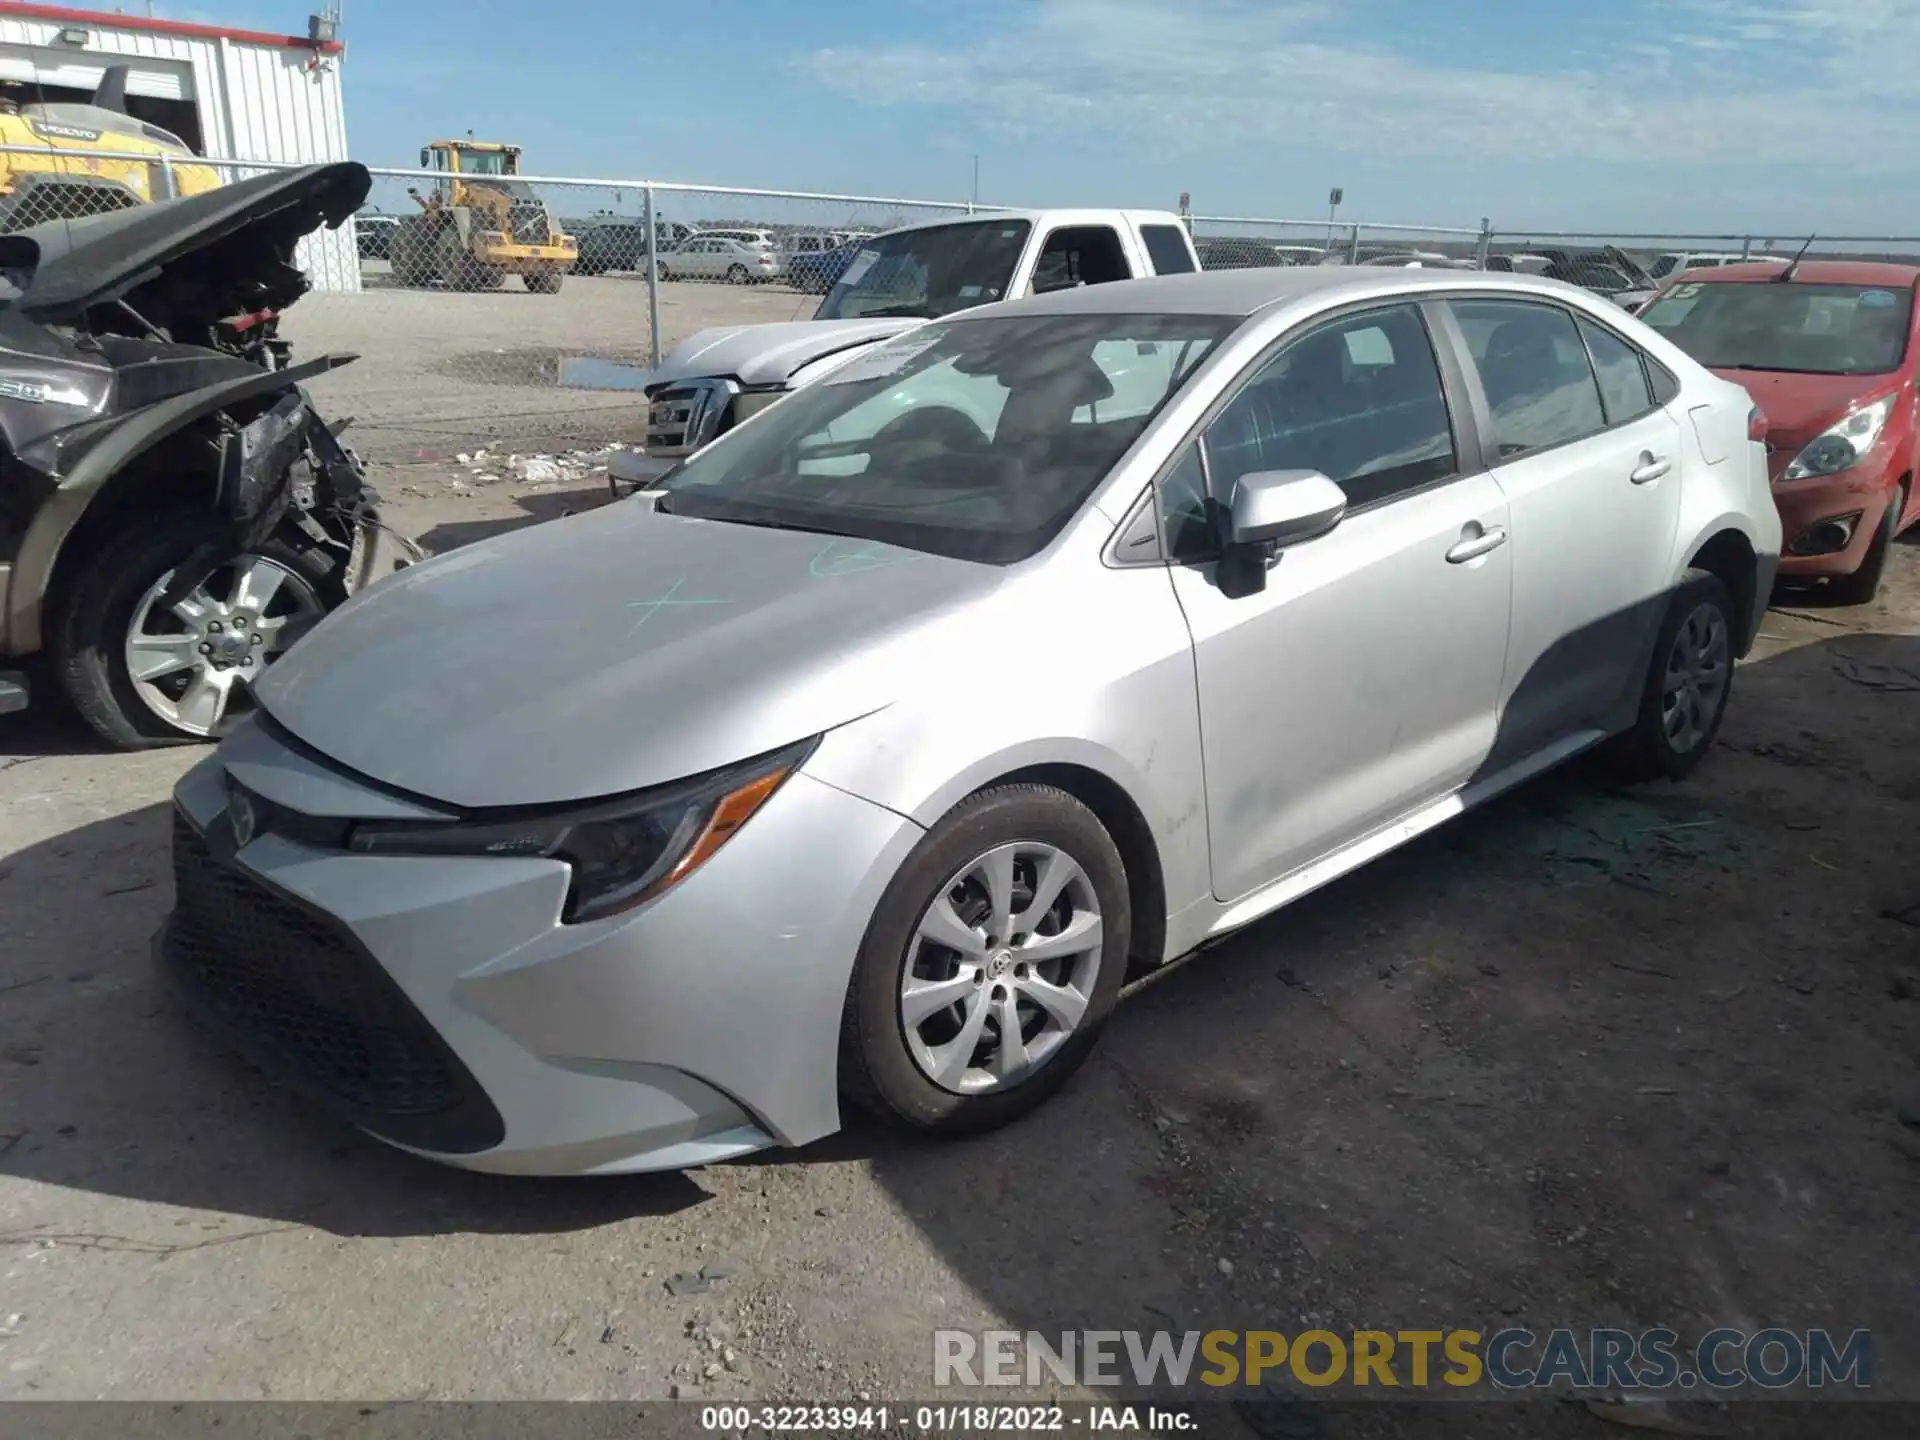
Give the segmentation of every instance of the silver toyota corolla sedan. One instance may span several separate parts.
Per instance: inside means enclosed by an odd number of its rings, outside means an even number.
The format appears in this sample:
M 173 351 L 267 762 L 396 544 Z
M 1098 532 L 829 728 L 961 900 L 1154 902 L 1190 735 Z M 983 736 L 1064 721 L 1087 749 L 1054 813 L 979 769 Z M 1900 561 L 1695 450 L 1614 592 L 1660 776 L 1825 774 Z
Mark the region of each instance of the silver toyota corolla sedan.
M 1081 288 L 977 309 L 900 336 L 758 414 L 633 499 L 460 549 L 392 577 L 333 614 L 262 679 L 259 713 L 177 786 L 176 907 L 156 943 L 165 965 L 232 1045 L 378 1138 L 449 1163 L 508 1173 L 602 1173 L 684 1166 L 830 1134 L 849 1099 L 920 1130 L 951 1133 L 1001 1124 L 1045 1099 L 1084 1061 L 1127 976 L 1255 919 L 1530 776 L 1604 741 L 1631 774 L 1678 777 L 1709 747 L 1767 596 L 1781 540 L 1751 400 L 1602 298 L 1533 277 L 1349 267 L 1241 270 Z

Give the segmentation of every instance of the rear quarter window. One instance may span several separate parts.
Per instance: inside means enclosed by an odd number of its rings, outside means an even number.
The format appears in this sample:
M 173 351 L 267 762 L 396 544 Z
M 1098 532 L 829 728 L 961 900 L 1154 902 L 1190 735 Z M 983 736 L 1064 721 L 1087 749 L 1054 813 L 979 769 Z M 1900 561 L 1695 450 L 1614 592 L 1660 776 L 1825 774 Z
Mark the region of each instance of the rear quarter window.
M 1179 227 L 1166 225 L 1146 225 L 1141 227 L 1141 234 L 1155 275 L 1165 275 L 1194 272 L 1197 268 L 1189 248 L 1187 237 Z

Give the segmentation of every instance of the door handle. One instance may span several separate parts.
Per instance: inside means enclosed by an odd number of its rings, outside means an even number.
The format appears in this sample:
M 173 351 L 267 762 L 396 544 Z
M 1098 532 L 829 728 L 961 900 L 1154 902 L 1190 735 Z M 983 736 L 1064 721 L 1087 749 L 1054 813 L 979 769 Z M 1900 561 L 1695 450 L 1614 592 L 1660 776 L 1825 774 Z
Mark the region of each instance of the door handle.
M 1670 460 L 1664 457 L 1657 457 L 1649 451 L 1641 454 L 1638 467 L 1630 473 L 1630 480 L 1637 485 L 1649 483 L 1660 478 L 1669 473 L 1671 466 Z
M 1507 541 L 1508 533 L 1505 528 L 1496 526 L 1487 529 L 1476 535 L 1462 539 L 1447 551 L 1445 557 L 1449 564 L 1462 564 L 1489 554 Z

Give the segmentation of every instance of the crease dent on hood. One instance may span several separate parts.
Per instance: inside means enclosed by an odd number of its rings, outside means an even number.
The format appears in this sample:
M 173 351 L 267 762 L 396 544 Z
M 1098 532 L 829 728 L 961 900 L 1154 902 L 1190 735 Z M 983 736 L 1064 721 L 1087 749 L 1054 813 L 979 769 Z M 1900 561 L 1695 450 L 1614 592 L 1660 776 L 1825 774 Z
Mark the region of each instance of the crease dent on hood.
M 909 685 L 947 617 L 1000 584 L 1001 569 L 855 540 L 667 515 L 624 503 L 488 540 L 407 569 L 347 603 L 269 670 L 256 689 L 262 708 L 290 732 L 348 769 L 424 797 L 470 808 L 557 803 L 631 792 L 736 762 L 885 708 Z
M 874 320 L 796 321 L 712 328 L 698 332 L 675 348 L 653 374 L 653 383 L 707 377 L 731 377 L 746 385 L 781 384 L 802 366 L 839 351 L 883 340 L 927 322 L 914 317 L 891 317 Z

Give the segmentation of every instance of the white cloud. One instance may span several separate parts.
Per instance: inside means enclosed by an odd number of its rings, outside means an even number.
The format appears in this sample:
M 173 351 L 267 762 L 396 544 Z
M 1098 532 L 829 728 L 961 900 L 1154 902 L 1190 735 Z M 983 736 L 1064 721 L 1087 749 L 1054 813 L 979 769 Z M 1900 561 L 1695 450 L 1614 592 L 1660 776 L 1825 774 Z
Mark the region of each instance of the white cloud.
M 1029 139 L 1109 135 L 1153 159 L 1222 155 L 1223 147 L 1244 146 L 1266 158 L 1278 151 L 1336 152 L 1410 161 L 1467 156 L 1496 161 L 1818 165 L 1842 161 L 1855 170 L 1912 171 L 1920 95 L 1910 66 L 1884 58 L 1920 50 L 1920 8 L 1911 0 L 1846 0 L 1830 9 L 1802 0 L 1689 0 L 1652 10 L 1658 21 L 1567 20 L 1581 42 L 1527 70 L 1433 62 L 1400 46 L 1358 6 L 1327 3 L 1260 4 L 1255 0 L 1033 0 L 996 33 L 949 50 L 911 42 L 819 50 L 799 62 L 817 81 L 870 104 L 951 106 L 982 126 Z

